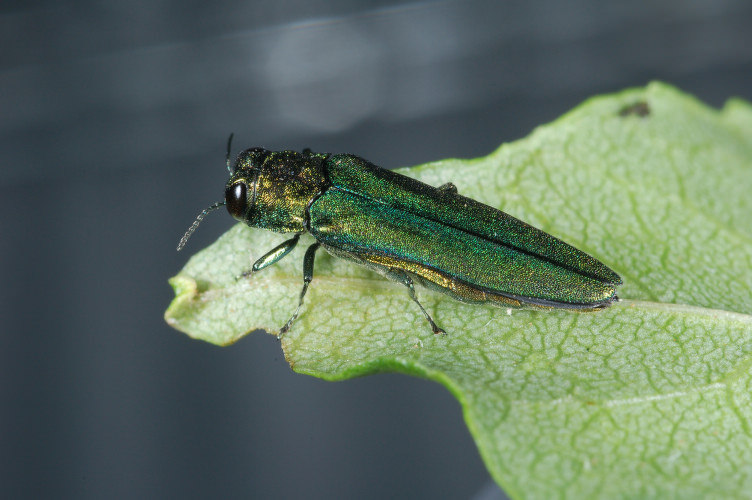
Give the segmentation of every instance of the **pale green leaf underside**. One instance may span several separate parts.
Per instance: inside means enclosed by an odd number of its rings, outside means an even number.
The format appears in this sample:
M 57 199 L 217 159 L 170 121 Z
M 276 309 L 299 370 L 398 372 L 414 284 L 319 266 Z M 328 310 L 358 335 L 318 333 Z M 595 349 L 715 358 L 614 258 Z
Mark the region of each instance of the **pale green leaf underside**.
M 666 85 L 656 84 L 590 100 L 553 123 L 536 129 L 528 138 L 503 146 L 484 159 L 439 161 L 402 172 L 434 185 L 453 181 L 461 193 L 503 210 L 557 236 L 600 259 L 623 276 L 622 301 L 607 310 L 586 313 L 557 310 L 510 310 L 459 303 L 439 294 L 419 289 L 421 300 L 449 335 L 435 337 L 402 286 L 321 252 L 317 258 L 314 280 L 301 316 L 281 344 L 294 370 L 332 380 L 381 371 L 414 373 L 445 384 L 461 401 L 467 421 L 492 476 L 515 498 L 593 497 L 722 498 L 752 496 L 752 127 L 752 107 L 734 99 L 719 113 Z M 194 256 L 172 283 L 177 296 L 165 315 L 168 323 L 192 336 L 219 344 L 231 343 L 257 327 L 276 333 L 294 309 L 302 282 L 302 256 L 307 238 L 291 256 L 246 281 L 234 278 L 285 237 L 237 225 L 210 247 Z M 620 114 L 621 110 L 640 101 L 648 104 L 650 115 Z

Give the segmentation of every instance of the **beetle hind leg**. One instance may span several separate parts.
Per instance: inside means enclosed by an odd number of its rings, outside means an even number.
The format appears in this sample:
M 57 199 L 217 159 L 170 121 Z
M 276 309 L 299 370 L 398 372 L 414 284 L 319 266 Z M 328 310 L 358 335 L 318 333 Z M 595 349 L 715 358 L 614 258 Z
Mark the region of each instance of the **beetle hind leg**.
M 448 182 L 438 187 L 438 190 L 445 193 L 456 194 L 458 193 L 458 190 L 456 186 L 452 182 Z
M 434 334 L 446 334 L 445 330 L 437 326 L 433 319 L 421 304 L 417 298 L 412 279 L 404 271 L 392 269 L 388 272 L 388 277 L 403 284 L 407 287 L 409 296 L 418 306 L 430 325 Z

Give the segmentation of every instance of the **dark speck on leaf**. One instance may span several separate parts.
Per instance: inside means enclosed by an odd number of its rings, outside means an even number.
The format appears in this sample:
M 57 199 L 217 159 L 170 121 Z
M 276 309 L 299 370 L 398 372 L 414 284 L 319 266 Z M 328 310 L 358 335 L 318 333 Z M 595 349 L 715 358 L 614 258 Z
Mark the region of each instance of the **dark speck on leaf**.
M 651 111 L 649 106 L 646 101 L 640 101 L 626 106 L 621 109 L 619 113 L 620 117 L 625 117 L 631 115 L 636 115 L 640 117 L 645 117 L 650 115 Z

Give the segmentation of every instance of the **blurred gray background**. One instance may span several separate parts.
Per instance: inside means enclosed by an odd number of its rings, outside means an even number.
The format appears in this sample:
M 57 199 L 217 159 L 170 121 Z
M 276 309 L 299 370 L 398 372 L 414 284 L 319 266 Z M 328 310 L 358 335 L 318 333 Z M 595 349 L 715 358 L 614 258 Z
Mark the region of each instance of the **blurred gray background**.
M 234 131 L 236 148 L 257 146 L 355 153 L 389 169 L 449 157 L 479 157 L 569 110 L 588 97 L 661 78 L 718 107 L 731 95 L 752 99 L 752 3 L 742 0 L 623 2 L 446 1 L 434 2 L 289 0 L 192 2 L 136 0 L 109 3 L 4 1 L 0 7 L 0 314 L 3 320 L 0 338 L 0 487 L 5 498 L 489 498 L 498 496 L 464 425 L 458 403 L 438 384 L 399 375 L 379 375 L 335 384 L 292 373 L 274 337 L 256 332 L 227 349 L 188 339 L 162 322 L 162 315 L 173 294 L 166 281 L 195 253 L 233 224 L 222 211 L 206 220 L 183 254 L 175 253 L 176 242 L 200 210 L 223 196 L 225 140 Z

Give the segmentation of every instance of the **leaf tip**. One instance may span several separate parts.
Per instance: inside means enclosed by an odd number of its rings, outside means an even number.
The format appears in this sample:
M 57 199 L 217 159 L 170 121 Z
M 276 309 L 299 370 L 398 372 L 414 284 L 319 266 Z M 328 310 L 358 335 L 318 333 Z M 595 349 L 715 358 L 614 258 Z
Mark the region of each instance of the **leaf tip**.
M 194 279 L 180 275 L 169 278 L 168 282 L 176 295 L 165 312 L 164 317 L 165 321 L 172 327 L 178 328 L 180 318 L 186 314 L 188 307 L 193 301 L 198 294 L 198 284 Z

